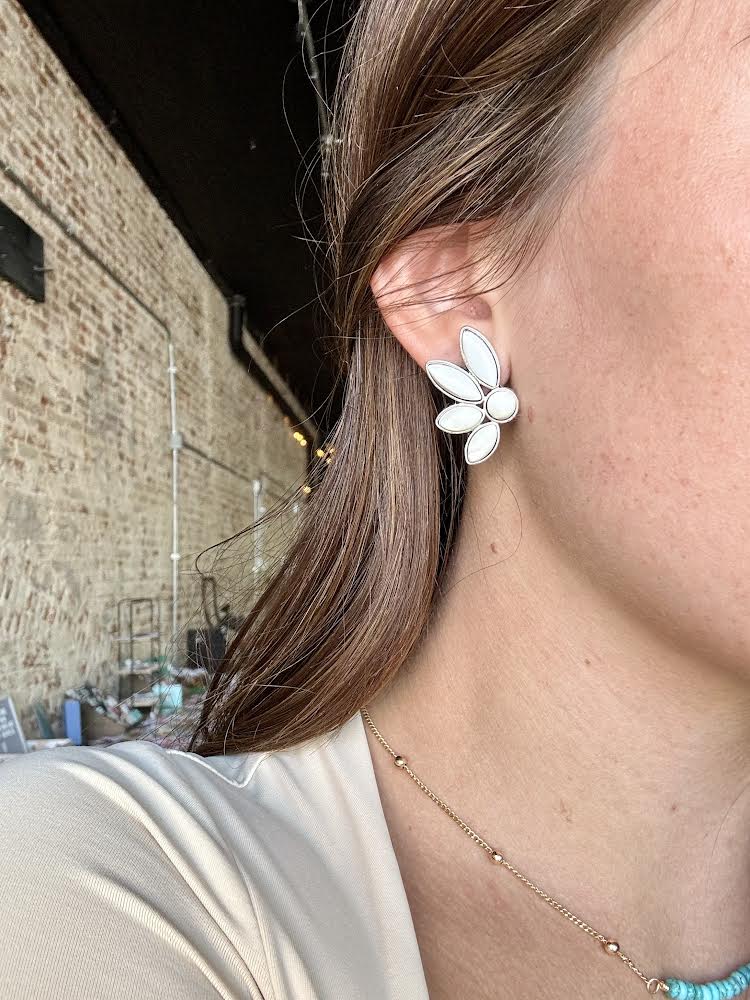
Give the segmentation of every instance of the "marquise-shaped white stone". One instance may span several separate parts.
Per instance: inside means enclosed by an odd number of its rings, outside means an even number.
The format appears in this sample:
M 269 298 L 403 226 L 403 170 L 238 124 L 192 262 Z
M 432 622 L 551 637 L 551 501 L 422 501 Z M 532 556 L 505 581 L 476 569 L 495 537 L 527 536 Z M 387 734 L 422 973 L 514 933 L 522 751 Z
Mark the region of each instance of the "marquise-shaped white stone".
M 491 456 L 498 446 L 500 438 L 500 425 L 491 421 L 481 425 L 472 432 L 466 442 L 464 451 L 467 464 L 476 464 L 483 461 Z
M 476 405 L 464 403 L 457 403 L 443 409 L 436 417 L 436 424 L 443 431 L 454 434 L 467 433 L 476 428 L 483 420 L 482 410 Z
M 477 330 L 469 326 L 463 326 L 460 332 L 460 350 L 466 366 L 477 378 L 481 383 L 490 388 L 498 386 L 500 381 L 500 365 L 496 352 L 486 337 Z
M 485 407 L 488 416 L 501 423 L 510 421 L 515 417 L 518 411 L 519 401 L 514 391 L 508 387 L 501 387 L 493 390 L 485 397 Z
M 439 360 L 427 362 L 425 367 L 429 378 L 442 392 L 456 400 L 463 402 L 481 403 L 483 399 L 483 392 L 476 378 L 459 366 L 452 362 Z

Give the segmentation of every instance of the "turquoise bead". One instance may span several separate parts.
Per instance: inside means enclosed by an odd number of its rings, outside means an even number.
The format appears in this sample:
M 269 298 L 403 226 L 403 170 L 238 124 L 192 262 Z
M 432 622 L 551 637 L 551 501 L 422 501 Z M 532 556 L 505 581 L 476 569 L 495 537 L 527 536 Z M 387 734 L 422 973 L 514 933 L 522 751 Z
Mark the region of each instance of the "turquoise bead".
M 702 984 L 671 978 L 665 980 L 668 990 L 668 996 L 674 1000 L 730 1000 L 747 991 L 750 987 L 750 963 L 746 963 L 724 979 Z

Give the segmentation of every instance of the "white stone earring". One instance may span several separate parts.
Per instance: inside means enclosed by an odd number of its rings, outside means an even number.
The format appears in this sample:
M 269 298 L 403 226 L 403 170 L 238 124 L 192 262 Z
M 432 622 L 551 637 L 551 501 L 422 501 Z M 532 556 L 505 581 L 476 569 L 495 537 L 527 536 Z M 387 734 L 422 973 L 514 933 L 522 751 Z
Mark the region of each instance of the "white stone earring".
M 477 330 L 469 326 L 462 326 L 459 336 L 461 354 L 467 370 L 450 361 L 429 360 L 424 367 L 432 383 L 445 394 L 457 402 L 444 408 L 436 417 L 436 425 L 446 433 L 455 434 L 470 433 L 463 448 L 467 464 L 476 464 L 489 458 L 497 449 L 500 439 L 500 425 L 513 420 L 518 413 L 519 401 L 514 391 L 508 387 L 500 385 L 501 367 L 497 354 L 488 339 Z

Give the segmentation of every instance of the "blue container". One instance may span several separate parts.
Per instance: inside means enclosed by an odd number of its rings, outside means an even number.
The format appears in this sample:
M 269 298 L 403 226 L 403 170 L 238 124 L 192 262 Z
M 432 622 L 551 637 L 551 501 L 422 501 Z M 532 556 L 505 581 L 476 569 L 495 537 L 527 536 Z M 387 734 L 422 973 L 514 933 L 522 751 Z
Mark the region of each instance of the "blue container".
M 75 745 L 81 746 L 83 742 L 82 733 L 81 704 L 77 699 L 65 699 L 63 706 L 63 714 L 65 734 Z

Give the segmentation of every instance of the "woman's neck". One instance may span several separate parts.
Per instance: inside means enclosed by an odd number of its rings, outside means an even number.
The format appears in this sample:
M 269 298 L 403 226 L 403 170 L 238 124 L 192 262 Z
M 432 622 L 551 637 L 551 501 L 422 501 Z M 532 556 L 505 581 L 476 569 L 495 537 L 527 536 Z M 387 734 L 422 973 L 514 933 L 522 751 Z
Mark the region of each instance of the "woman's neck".
M 633 957 L 658 967 L 653 974 L 714 979 L 750 957 L 750 680 L 702 660 L 659 631 L 659 624 L 626 608 L 611 589 L 597 587 L 574 567 L 526 515 L 521 546 L 508 490 L 489 515 L 469 496 L 454 561 L 426 638 L 388 690 L 368 705 L 375 725 L 429 787 L 522 872 L 606 934 L 612 934 Z M 487 878 L 478 847 L 401 772 L 369 736 L 387 818 L 409 879 L 422 887 L 411 905 L 441 907 L 438 895 L 464 892 L 473 881 L 476 891 L 464 905 L 463 924 L 488 919 L 479 901 Z M 562 918 L 529 893 L 536 935 L 557 934 Z M 434 901 L 416 869 L 437 850 L 448 869 L 430 875 Z M 423 854 L 409 846 L 410 838 L 433 846 Z M 497 878 L 513 878 L 501 869 L 491 871 L 498 893 Z

